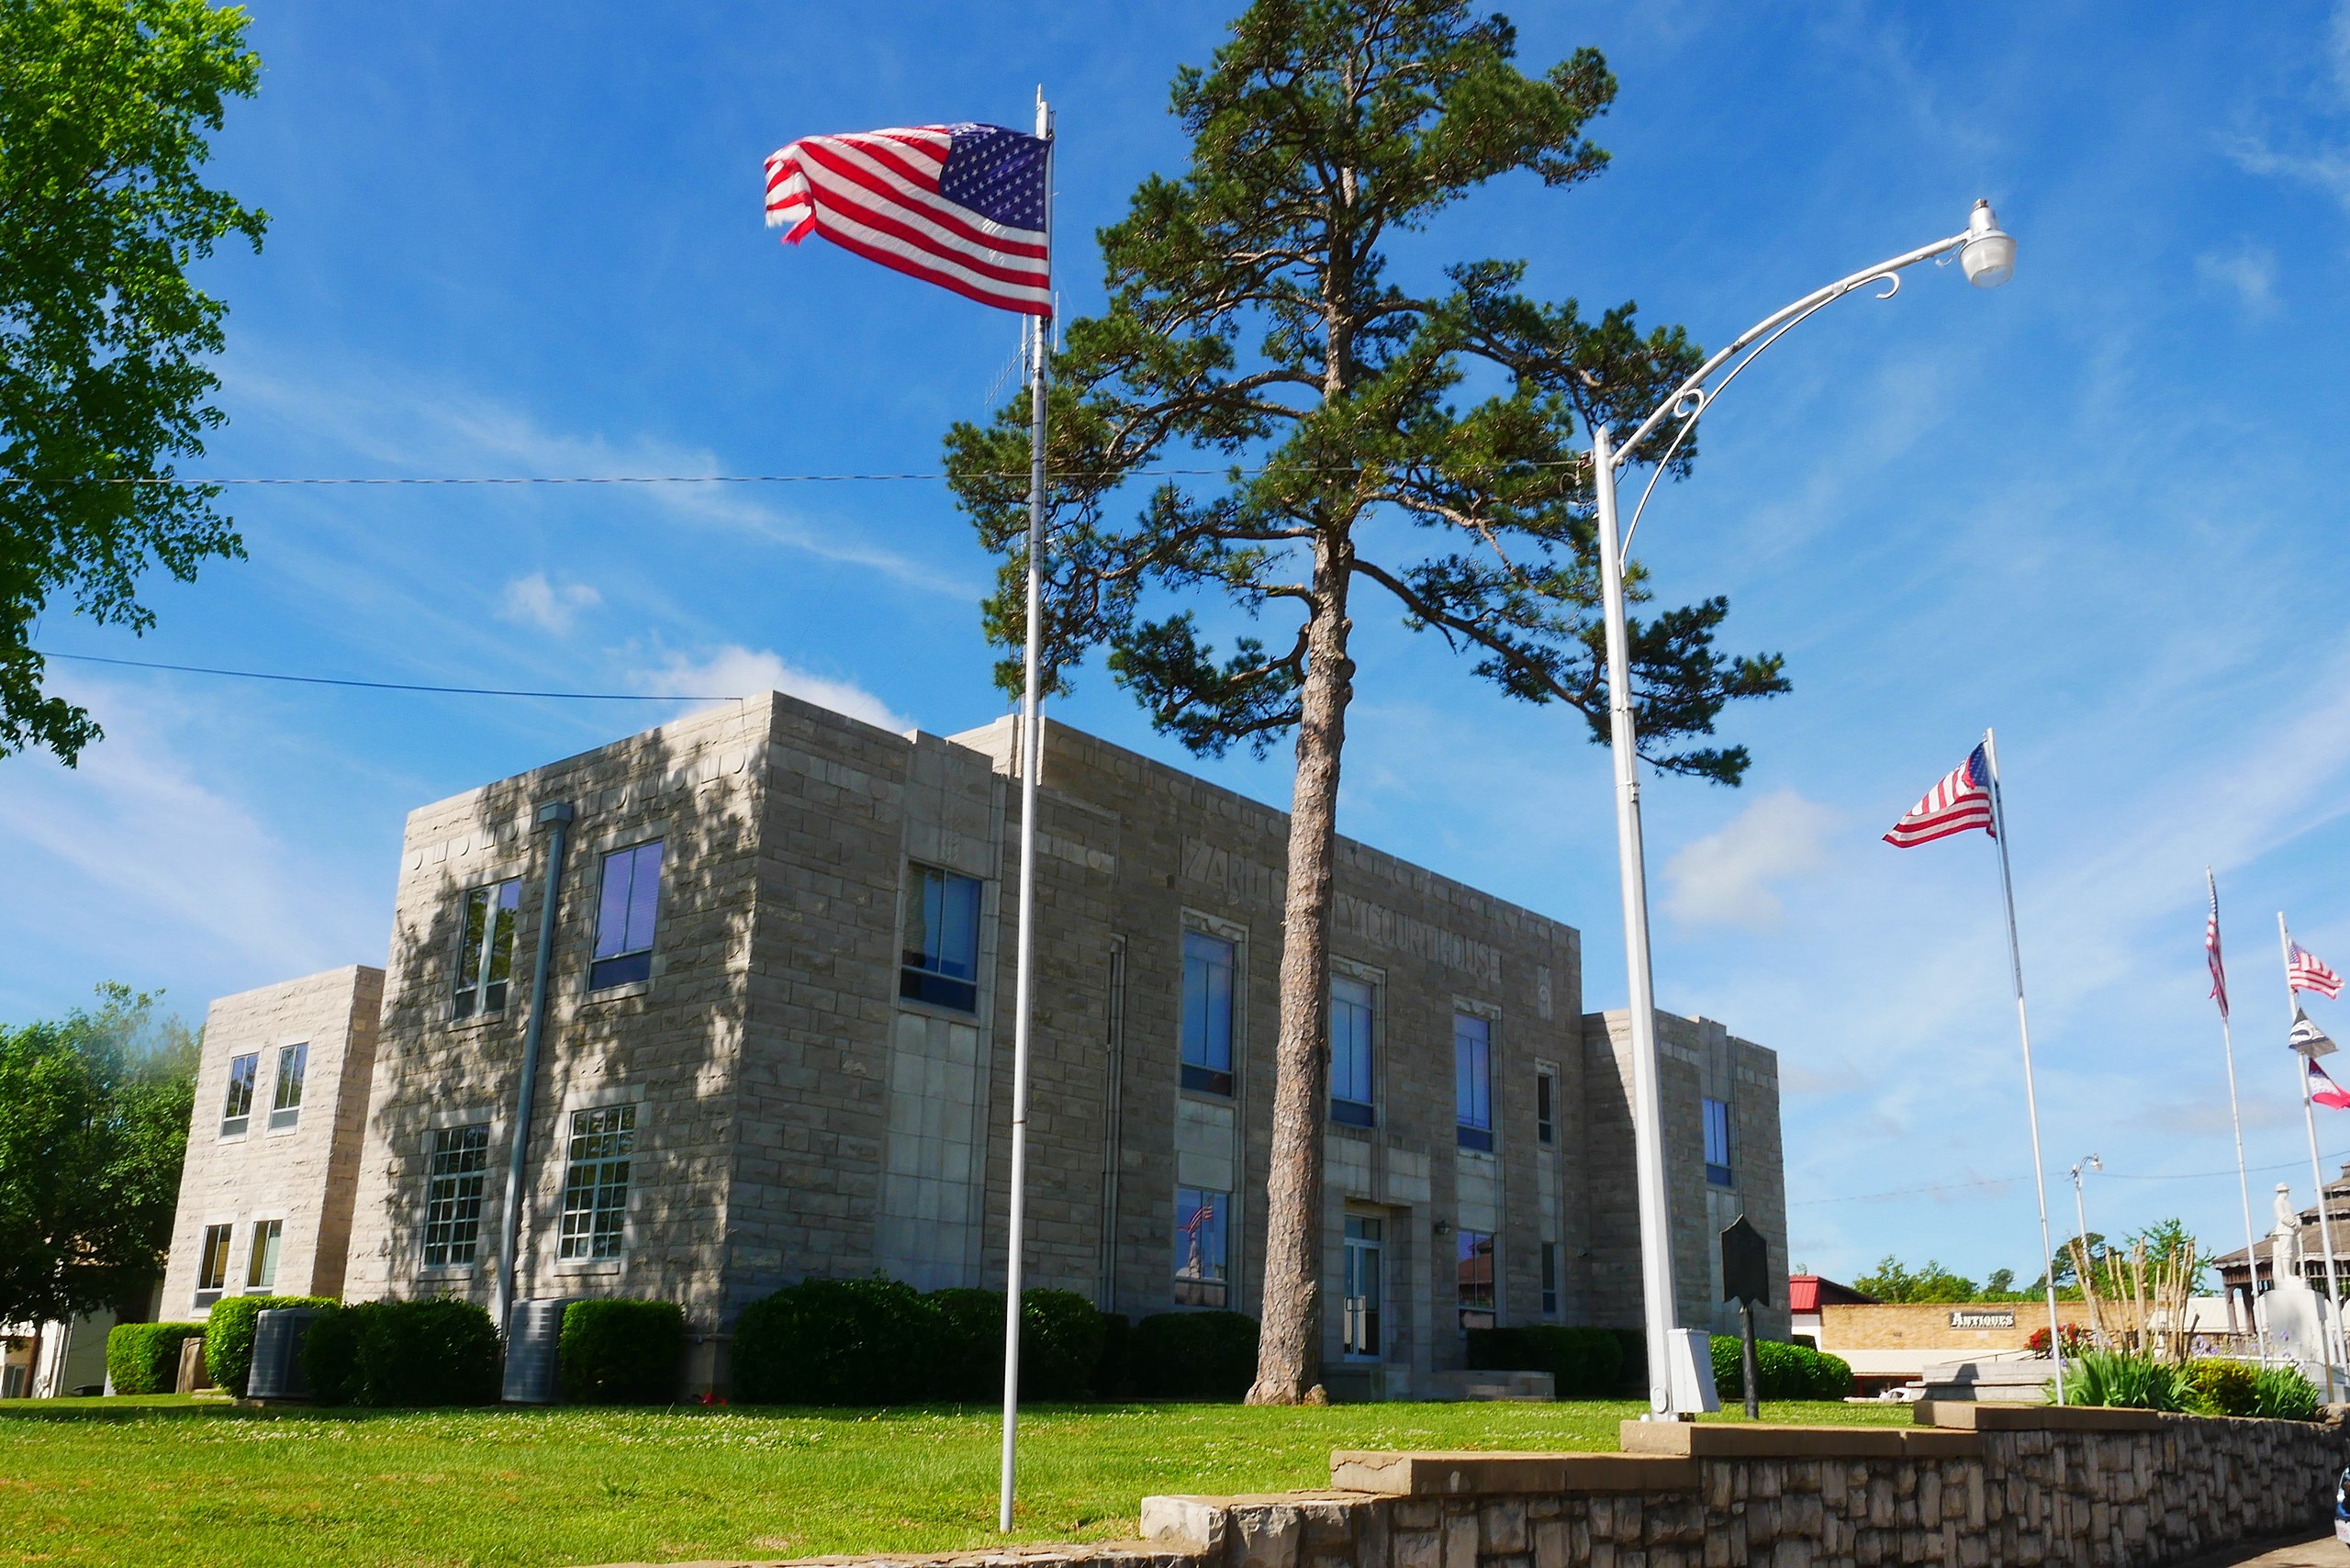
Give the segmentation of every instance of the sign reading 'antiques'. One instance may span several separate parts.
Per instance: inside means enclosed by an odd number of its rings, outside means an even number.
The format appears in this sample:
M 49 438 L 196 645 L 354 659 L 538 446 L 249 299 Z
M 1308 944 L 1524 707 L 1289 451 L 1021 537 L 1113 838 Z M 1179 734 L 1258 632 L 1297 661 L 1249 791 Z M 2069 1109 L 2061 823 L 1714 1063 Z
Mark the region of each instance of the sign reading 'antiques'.
M 1974 1310 L 1953 1309 L 1949 1312 L 1949 1326 L 1953 1328 L 1986 1329 L 2010 1329 L 2016 1327 L 2017 1317 L 2013 1309 L 1995 1310 Z

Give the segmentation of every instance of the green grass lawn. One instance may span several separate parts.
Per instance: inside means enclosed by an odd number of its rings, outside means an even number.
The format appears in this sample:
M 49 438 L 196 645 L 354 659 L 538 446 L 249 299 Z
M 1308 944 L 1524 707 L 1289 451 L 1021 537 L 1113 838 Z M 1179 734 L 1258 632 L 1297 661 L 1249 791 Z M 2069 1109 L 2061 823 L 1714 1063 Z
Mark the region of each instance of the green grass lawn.
M 994 1413 L 949 1408 L 871 1412 L 767 1409 L 472 1409 L 410 1412 L 252 1411 L 168 1397 L 0 1402 L 0 1563 L 565 1564 L 965 1548 L 992 1542 L 999 1427 Z M 1207 1405 L 1044 1406 L 1024 1417 L 1018 1531 L 1023 1540 L 1077 1540 L 1130 1536 L 1145 1494 L 1248 1492 L 1327 1485 L 1331 1449 L 1614 1449 L 1631 1403 L 1379 1405 L 1262 1410 Z M 1767 1405 L 1766 1420 L 1907 1425 L 1908 1407 Z

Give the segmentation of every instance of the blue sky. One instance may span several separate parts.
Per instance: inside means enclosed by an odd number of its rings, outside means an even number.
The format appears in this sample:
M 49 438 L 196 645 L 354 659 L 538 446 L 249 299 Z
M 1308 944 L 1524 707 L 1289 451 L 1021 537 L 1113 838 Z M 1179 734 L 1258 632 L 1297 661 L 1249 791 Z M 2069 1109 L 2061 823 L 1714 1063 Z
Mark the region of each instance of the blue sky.
M 1398 259 L 1407 279 L 1449 256 L 1530 257 L 1535 288 L 1684 323 L 1708 346 L 1817 284 L 1955 230 L 1985 195 L 2022 246 L 2016 281 L 1993 294 L 1922 268 L 1889 303 L 1854 297 L 1790 335 L 1712 413 L 1695 476 L 1659 493 L 1639 542 L 1662 599 L 1730 595 L 1729 646 L 1785 650 L 1796 690 L 1729 722 L 1757 760 L 1743 790 L 1663 779 L 1647 790 L 1661 1003 L 1717 1017 L 1782 1053 L 1794 1262 L 1848 1276 L 1886 1252 L 2032 1277 L 2039 1253 L 1994 857 L 1980 837 L 1897 853 L 1877 835 L 1992 722 L 2000 729 L 2051 1177 L 2092 1150 L 2091 1226 L 2118 1232 L 2174 1213 L 2219 1248 L 2242 1240 L 2232 1164 L 2219 1035 L 2201 966 L 2202 867 L 2217 867 L 2233 961 L 2248 1157 L 2256 1182 L 2309 1184 L 2273 922 L 2350 966 L 2350 646 L 2339 605 L 2344 288 L 2350 249 L 2350 17 L 2316 7 L 1651 4 L 1523 9 L 1528 64 L 1596 44 L 1622 81 L 1605 177 L 1568 194 L 1507 182 L 1462 205 Z M 759 224 L 760 159 L 795 134 L 942 118 L 1024 122 L 1038 81 L 1059 110 L 1063 290 L 1072 314 L 1100 300 L 1091 232 L 1183 151 L 1165 84 L 1214 47 L 1225 9 L 1078 4 L 860 7 L 343 5 L 255 5 L 263 93 L 234 110 L 215 168 L 274 220 L 265 254 L 221 258 L 206 275 L 233 307 L 212 474 L 430 476 L 930 471 L 945 424 L 992 408 L 1014 375 L 1015 322 L 813 243 L 786 253 Z M 998 713 L 974 606 L 990 566 L 935 484 L 234 490 L 251 559 L 151 591 L 162 625 L 142 643 L 52 612 L 39 634 L 50 650 L 427 683 L 725 693 L 772 682 L 865 716 L 949 733 Z M 665 709 L 328 691 L 56 665 L 110 734 L 73 773 L 28 756 L 1 763 L 0 1018 L 54 1013 L 106 978 L 166 988 L 176 1004 L 385 953 L 397 844 L 407 809 L 654 722 Z M 1360 610 L 1343 830 L 1583 927 L 1588 1006 L 1623 1000 L 1607 759 L 1566 714 L 1508 703 L 1379 607 Z M 1192 764 L 1094 670 L 1059 716 L 1279 804 L 1289 759 Z

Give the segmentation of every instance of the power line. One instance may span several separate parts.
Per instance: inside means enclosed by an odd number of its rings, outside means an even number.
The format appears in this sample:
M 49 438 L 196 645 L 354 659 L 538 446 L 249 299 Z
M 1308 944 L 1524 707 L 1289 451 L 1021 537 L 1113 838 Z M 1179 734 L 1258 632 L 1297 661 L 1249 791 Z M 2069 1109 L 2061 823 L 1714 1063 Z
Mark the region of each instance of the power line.
M 420 693 L 551 700 L 611 701 L 721 701 L 743 700 L 734 695 L 655 693 L 619 693 L 536 690 L 388 682 L 202 666 L 78 654 L 56 653 L 30 650 L 42 658 L 163 671 L 277 682 Z
M 1788 1207 L 1879 1200 L 1902 1196 L 1961 1191 L 2017 1183 L 2028 1179 L 2020 1175 L 2004 1178 L 1988 1178 L 1959 1182 L 1937 1183 L 1866 1193 L 1840 1195 L 1795 1201 Z M 2236 1173 L 2232 1170 L 2184 1173 L 2130 1173 L 2107 1170 L 2100 1173 L 2106 1179 L 2159 1182 L 2212 1179 Z M 2247 1175 L 2298 1168 L 2300 1160 L 2288 1160 L 2268 1165 L 2246 1168 Z M 2350 1159 L 2350 1156 L 2339 1154 L 2329 1157 L 2338 1162 Z

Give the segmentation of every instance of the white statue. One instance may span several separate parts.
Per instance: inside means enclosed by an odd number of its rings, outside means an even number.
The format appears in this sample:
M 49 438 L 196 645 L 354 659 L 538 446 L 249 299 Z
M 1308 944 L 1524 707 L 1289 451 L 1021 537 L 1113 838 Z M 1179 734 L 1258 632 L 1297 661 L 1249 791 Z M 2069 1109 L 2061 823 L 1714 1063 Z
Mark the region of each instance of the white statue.
M 2301 1276 L 2301 1216 L 2290 1200 L 2288 1184 L 2277 1184 L 2275 1203 L 2276 1225 L 2272 1234 L 2272 1280 L 2280 1284 L 2288 1278 L 2298 1281 Z

